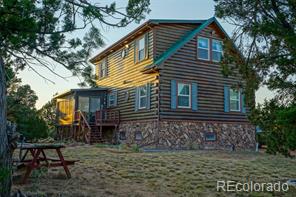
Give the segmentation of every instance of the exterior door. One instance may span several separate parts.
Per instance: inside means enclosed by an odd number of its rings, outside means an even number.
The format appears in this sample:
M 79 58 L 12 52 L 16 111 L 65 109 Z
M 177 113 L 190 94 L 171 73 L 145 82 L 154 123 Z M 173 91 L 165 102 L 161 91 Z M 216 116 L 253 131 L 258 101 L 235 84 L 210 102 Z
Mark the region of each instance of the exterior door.
M 100 98 L 98 97 L 90 97 L 89 113 L 89 121 L 91 122 L 95 122 L 95 112 L 100 110 L 100 103 L 101 105 Z

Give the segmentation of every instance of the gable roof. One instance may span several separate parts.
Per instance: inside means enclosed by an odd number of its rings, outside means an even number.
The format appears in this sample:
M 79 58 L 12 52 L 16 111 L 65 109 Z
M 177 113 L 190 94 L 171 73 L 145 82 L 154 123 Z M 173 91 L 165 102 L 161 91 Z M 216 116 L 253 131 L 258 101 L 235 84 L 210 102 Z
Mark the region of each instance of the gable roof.
M 126 44 L 126 41 L 130 38 L 132 38 L 136 36 L 136 34 L 144 30 L 148 27 L 155 25 L 162 24 L 201 24 L 205 22 L 207 20 L 191 20 L 183 19 L 185 20 L 179 19 L 150 19 L 122 38 L 113 44 L 108 47 L 98 54 L 89 60 L 91 63 L 95 63 L 98 60 L 102 59 L 103 56 L 107 55 L 107 53 L 113 50 L 117 47 L 119 47 L 122 45 Z
M 145 67 L 143 71 L 146 71 L 152 69 L 158 69 L 162 66 L 160 65 L 171 56 L 183 46 L 192 39 L 200 32 L 205 28 L 214 22 L 228 39 L 230 39 L 230 38 L 226 32 L 220 24 L 215 17 L 213 17 L 206 20 L 204 20 L 203 23 L 193 30 L 186 34 L 179 40 L 174 44 L 167 50 L 163 53 L 155 60 L 154 59 L 153 63 Z
M 100 58 L 108 53 L 108 52 L 113 51 L 113 49 L 121 45 L 126 42 L 127 39 L 132 38 L 136 35 L 136 33 L 143 31 L 146 28 L 150 26 L 161 24 L 179 24 L 177 23 L 186 24 L 199 24 L 198 27 L 187 33 L 167 50 L 161 54 L 158 58 L 154 60 L 152 64 L 148 65 L 142 70 L 143 72 L 155 69 L 159 69 L 164 61 L 166 60 L 193 38 L 200 32 L 208 26 L 213 23 L 215 23 L 225 36 L 228 39 L 230 39 L 229 35 L 226 32 L 218 21 L 215 17 L 212 17 L 206 20 L 189 20 L 183 19 L 185 20 L 179 19 L 151 19 L 146 22 L 113 44 L 91 59 L 90 58 L 90 62 L 94 63 L 95 61 L 100 59 Z M 236 48 L 237 47 L 233 44 L 234 48 Z

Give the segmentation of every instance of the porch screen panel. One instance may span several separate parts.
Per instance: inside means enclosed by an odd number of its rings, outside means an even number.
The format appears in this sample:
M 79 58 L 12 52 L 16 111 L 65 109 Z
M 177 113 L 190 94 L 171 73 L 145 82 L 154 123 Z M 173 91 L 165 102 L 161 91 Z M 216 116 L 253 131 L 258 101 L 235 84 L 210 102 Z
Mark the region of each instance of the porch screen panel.
M 95 112 L 99 110 L 100 110 L 100 98 L 90 98 L 90 112 Z
M 62 101 L 58 101 L 58 117 L 59 123 L 60 125 L 64 125 L 71 124 L 72 118 L 72 112 L 70 111 L 70 107 L 71 105 L 69 100 L 60 100 Z
M 89 110 L 89 97 L 85 97 L 79 96 L 78 103 L 78 110 L 82 111 L 83 112 L 87 112 L 88 114 Z

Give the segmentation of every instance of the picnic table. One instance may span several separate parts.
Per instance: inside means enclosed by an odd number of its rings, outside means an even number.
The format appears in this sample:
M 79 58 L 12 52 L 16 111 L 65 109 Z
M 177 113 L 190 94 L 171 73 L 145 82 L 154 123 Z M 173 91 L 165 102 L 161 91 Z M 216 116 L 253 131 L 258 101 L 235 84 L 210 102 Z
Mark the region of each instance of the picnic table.
M 71 178 L 71 175 L 69 170 L 67 166 L 69 165 L 73 165 L 77 160 L 65 160 L 61 151 L 62 148 L 65 148 L 65 146 L 61 144 L 30 144 L 26 143 L 24 144 L 18 144 L 18 149 L 19 147 L 20 151 L 25 151 L 24 155 L 21 157 L 19 162 L 25 166 L 26 166 L 26 171 L 21 181 L 22 184 L 26 183 L 32 171 L 37 168 L 44 167 L 63 167 L 67 176 L 67 178 Z M 46 154 L 46 150 L 56 150 L 56 152 L 58 156 L 58 158 L 52 158 L 47 156 Z M 27 157 L 29 153 L 31 154 L 32 158 L 27 159 Z

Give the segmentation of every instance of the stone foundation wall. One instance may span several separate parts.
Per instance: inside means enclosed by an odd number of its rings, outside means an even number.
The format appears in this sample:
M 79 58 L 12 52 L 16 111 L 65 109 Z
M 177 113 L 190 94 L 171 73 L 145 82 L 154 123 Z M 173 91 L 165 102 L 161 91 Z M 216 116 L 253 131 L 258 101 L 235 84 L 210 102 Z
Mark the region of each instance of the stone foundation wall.
M 162 121 L 158 123 L 155 121 L 147 121 L 145 122 L 127 122 L 120 124 L 119 131 L 125 132 L 126 138 L 125 143 L 134 144 L 138 144 L 141 146 L 152 146 L 161 148 L 184 149 L 197 149 L 201 148 L 214 149 L 229 149 L 233 146 L 237 149 L 255 149 L 255 128 L 253 125 L 245 123 L 223 123 L 213 122 L 187 121 Z M 205 141 L 205 133 L 215 133 L 216 139 L 215 141 Z M 142 135 L 142 139 L 137 141 L 135 135 L 140 133 Z

